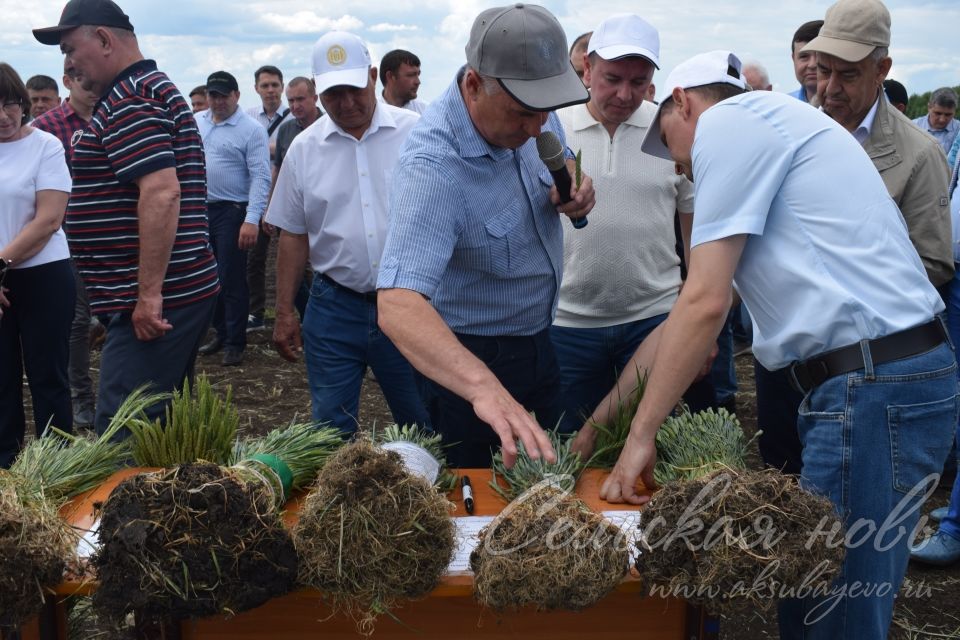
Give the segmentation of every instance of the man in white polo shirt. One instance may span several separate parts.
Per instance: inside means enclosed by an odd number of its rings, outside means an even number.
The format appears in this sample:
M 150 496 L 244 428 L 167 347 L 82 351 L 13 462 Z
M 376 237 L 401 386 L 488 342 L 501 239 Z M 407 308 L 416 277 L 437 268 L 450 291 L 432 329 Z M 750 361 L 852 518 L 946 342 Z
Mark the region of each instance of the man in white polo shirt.
M 322 36 L 314 46 L 313 63 L 316 87 L 326 114 L 292 141 L 280 169 L 266 218 L 268 223 L 281 229 L 277 268 L 277 301 L 274 343 L 282 356 L 294 362 L 303 349 L 311 391 L 314 421 L 331 423 L 347 434 L 356 430 L 361 383 L 367 366 L 372 367 L 396 422 L 429 426 L 429 419 L 417 391 L 413 370 L 391 341 L 378 329 L 376 284 L 387 230 L 387 207 L 392 176 L 401 145 L 420 116 L 415 113 L 378 102 L 375 90 L 377 73 L 365 44 L 353 34 L 335 31 Z M 302 329 L 293 303 L 308 256 L 315 275 Z
M 681 288 L 680 261 L 676 248 L 675 216 L 679 213 L 682 227 L 689 233 L 693 210 L 693 185 L 684 177 L 676 174 L 673 162 L 641 153 L 640 146 L 657 108 L 643 99 L 659 63 L 659 36 L 656 28 L 635 14 L 616 14 L 603 21 L 590 38 L 584 63 L 584 77 L 590 87 L 590 102 L 558 111 L 570 149 L 582 152 L 582 167 L 605 197 L 599 198 L 589 224 L 580 230 L 564 224 L 564 271 L 556 317 L 550 332 L 561 371 L 562 432 L 577 430 L 614 384 L 616 378 L 646 336 L 665 319 Z M 704 379 L 687 400 L 699 410 L 713 402 L 712 386 Z M 577 448 L 588 456 L 596 433 L 590 424 L 580 429 Z
M 601 489 L 601 497 L 611 501 L 643 502 L 635 492 L 637 478 L 654 487 L 655 433 L 701 365 L 725 319 L 735 285 L 754 321 L 753 353 L 771 371 L 789 366 L 792 378 L 805 395 L 798 420 L 805 486 L 829 496 L 850 526 L 859 522 L 858 544 L 848 546 L 834 601 L 806 599 L 782 601 L 779 611 L 781 638 L 886 639 L 895 597 L 905 573 L 909 545 L 922 497 L 909 492 L 935 481 L 950 447 L 958 408 L 956 363 L 942 323 L 935 317 L 944 307 L 910 241 L 904 221 L 870 160 L 853 137 L 829 117 L 784 94 L 744 91 L 740 60 L 730 52 L 716 51 L 694 57 L 674 69 L 664 86 L 668 93 L 643 143 L 644 152 L 674 160 L 694 183 L 697 213 L 693 223 L 691 268 L 683 290 L 660 333 L 649 380 L 621 457 Z M 609 412 L 618 400 L 610 393 L 596 413 Z M 898 507 L 897 525 L 884 533 L 883 523 Z M 635 367 L 627 365 L 620 385 L 629 384 Z

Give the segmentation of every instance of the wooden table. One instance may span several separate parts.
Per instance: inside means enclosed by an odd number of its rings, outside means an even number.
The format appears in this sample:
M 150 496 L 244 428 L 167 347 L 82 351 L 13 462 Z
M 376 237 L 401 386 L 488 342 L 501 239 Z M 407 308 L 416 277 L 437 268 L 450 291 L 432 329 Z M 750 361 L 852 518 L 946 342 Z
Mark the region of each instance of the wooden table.
M 634 576 L 627 576 L 613 593 L 594 606 L 580 612 L 540 612 L 530 609 L 500 615 L 482 608 L 474 601 L 472 573 L 467 572 L 446 574 L 436 589 L 424 600 L 408 603 L 392 612 L 398 620 L 383 615 L 376 621 L 376 638 L 547 638 L 554 640 L 593 638 L 629 638 L 633 640 L 706 640 L 716 637 L 716 622 L 706 617 L 701 610 L 679 600 L 642 596 L 640 581 Z M 166 639 L 176 635 L 185 640 L 249 640 L 264 638 L 288 640 L 359 637 L 353 621 L 343 616 L 331 616 L 328 608 L 321 604 L 318 593 L 310 589 L 303 589 L 270 601 L 257 609 L 229 618 L 214 617 L 180 623 L 179 629 L 167 629 Z M 69 580 L 58 586 L 56 603 L 45 611 L 44 626 L 55 628 L 55 634 L 42 637 L 36 625 L 24 627 L 23 640 L 66 639 L 63 598 L 70 595 L 91 593 L 96 587 L 95 583 Z M 66 505 L 60 514 L 76 527 L 89 528 L 94 522 L 93 504 L 104 500 L 121 480 L 142 470 L 126 469 L 115 474 L 101 486 Z M 489 486 L 490 469 L 470 469 L 462 471 L 471 478 L 475 499 L 475 515 L 497 515 L 506 504 Z M 577 493 L 595 511 L 637 509 L 628 505 L 611 505 L 599 499 L 599 488 L 605 473 L 588 469 L 578 483 Z M 284 519 L 288 525 L 296 520 L 302 499 L 301 495 L 288 503 Z M 466 516 L 459 487 L 448 496 L 457 505 L 453 517 Z

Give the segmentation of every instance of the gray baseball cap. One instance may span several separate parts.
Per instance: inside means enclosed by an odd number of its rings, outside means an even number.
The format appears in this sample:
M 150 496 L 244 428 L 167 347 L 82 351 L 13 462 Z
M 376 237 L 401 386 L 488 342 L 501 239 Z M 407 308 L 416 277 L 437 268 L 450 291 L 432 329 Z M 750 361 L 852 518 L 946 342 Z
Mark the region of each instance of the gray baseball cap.
M 508 94 L 525 108 L 534 111 L 550 111 L 575 104 L 586 103 L 589 99 L 589 94 L 570 63 L 564 31 L 555 17 L 543 7 L 518 3 L 512 6 L 492 8 L 484 11 L 476 18 L 465 50 L 468 64 L 480 74 L 497 79 Z

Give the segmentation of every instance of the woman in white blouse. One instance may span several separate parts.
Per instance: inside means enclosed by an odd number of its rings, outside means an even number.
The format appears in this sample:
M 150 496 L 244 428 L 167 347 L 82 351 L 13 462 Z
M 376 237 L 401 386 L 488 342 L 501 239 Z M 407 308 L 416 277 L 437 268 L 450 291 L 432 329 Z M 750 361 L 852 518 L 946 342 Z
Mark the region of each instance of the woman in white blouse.
M 56 137 L 27 125 L 28 94 L 20 77 L 9 65 L 0 62 L 0 467 L 8 468 L 21 448 L 25 431 L 22 380 L 25 369 L 31 392 L 35 425 L 39 436 L 48 423 L 68 432 L 73 426 L 68 372 L 68 344 L 76 292 L 70 264 L 66 238 L 61 228 L 71 187 L 71 181 L 62 145 Z

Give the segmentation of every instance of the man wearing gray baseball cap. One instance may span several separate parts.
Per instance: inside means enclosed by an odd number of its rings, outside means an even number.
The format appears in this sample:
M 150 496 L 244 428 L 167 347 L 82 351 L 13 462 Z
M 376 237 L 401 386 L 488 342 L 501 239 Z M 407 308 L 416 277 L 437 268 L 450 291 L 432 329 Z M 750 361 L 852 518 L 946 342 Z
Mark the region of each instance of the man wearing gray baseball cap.
M 555 457 L 543 428 L 556 426 L 559 371 L 548 333 L 556 308 L 563 263 L 561 217 L 582 218 L 594 207 L 593 181 L 585 175 L 578 189 L 575 180 L 563 206 L 533 139 L 544 130 L 554 133 L 565 148 L 563 130 L 552 110 L 587 101 L 588 95 L 570 63 L 564 31 L 552 14 L 539 6 L 519 4 L 485 10 L 475 20 L 466 49 L 467 64 L 444 94 L 428 108 L 401 150 L 390 209 L 390 225 L 378 279 L 380 326 L 424 377 L 432 424 L 453 447 L 447 456 L 453 466 L 488 466 L 492 447 L 502 444 L 505 463 L 512 466 L 520 439 L 531 457 Z
M 676 66 L 665 83 L 666 95 L 644 140 L 642 151 L 674 161 L 694 183 L 696 211 L 692 226 L 690 270 L 683 289 L 663 326 L 657 345 L 649 345 L 624 368 L 620 389 L 634 389 L 638 369 L 651 372 L 620 459 L 600 490 L 602 499 L 643 503 L 634 490 L 638 476 L 653 487 L 657 430 L 700 368 L 726 318 L 735 285 L 754 322 L 753 354 L 766 369 L 787 371 L 795 387 L 805 395 L 797 423 L 802 449 L 802 484 L 829 497 L 843 517 L 851 538 L 839 578 L 825 587 L 827 597 L 813 597 L 823 578 L 815 573 L 802 577 L 806 586 L 782 584 L 799 598 L 780 602 L 780 638 L 876 640 L 887 638 L 894 602 L 906 569 L 909 544 L 926 488 L 935 482 L 952 440 L 958 403 L 954 356 L 940 315 L 945 306 L 928 280 L 899 213 L 875 169 L 856 141 L 832 119 L 785 94 L 762 91 L 745 92 L 740 60 L 728 51 L 713 51 Z M 825 533 L 815 530 L 791 535 L 813 537 Z M 612 392 L 606 405 L 620 403 Z

